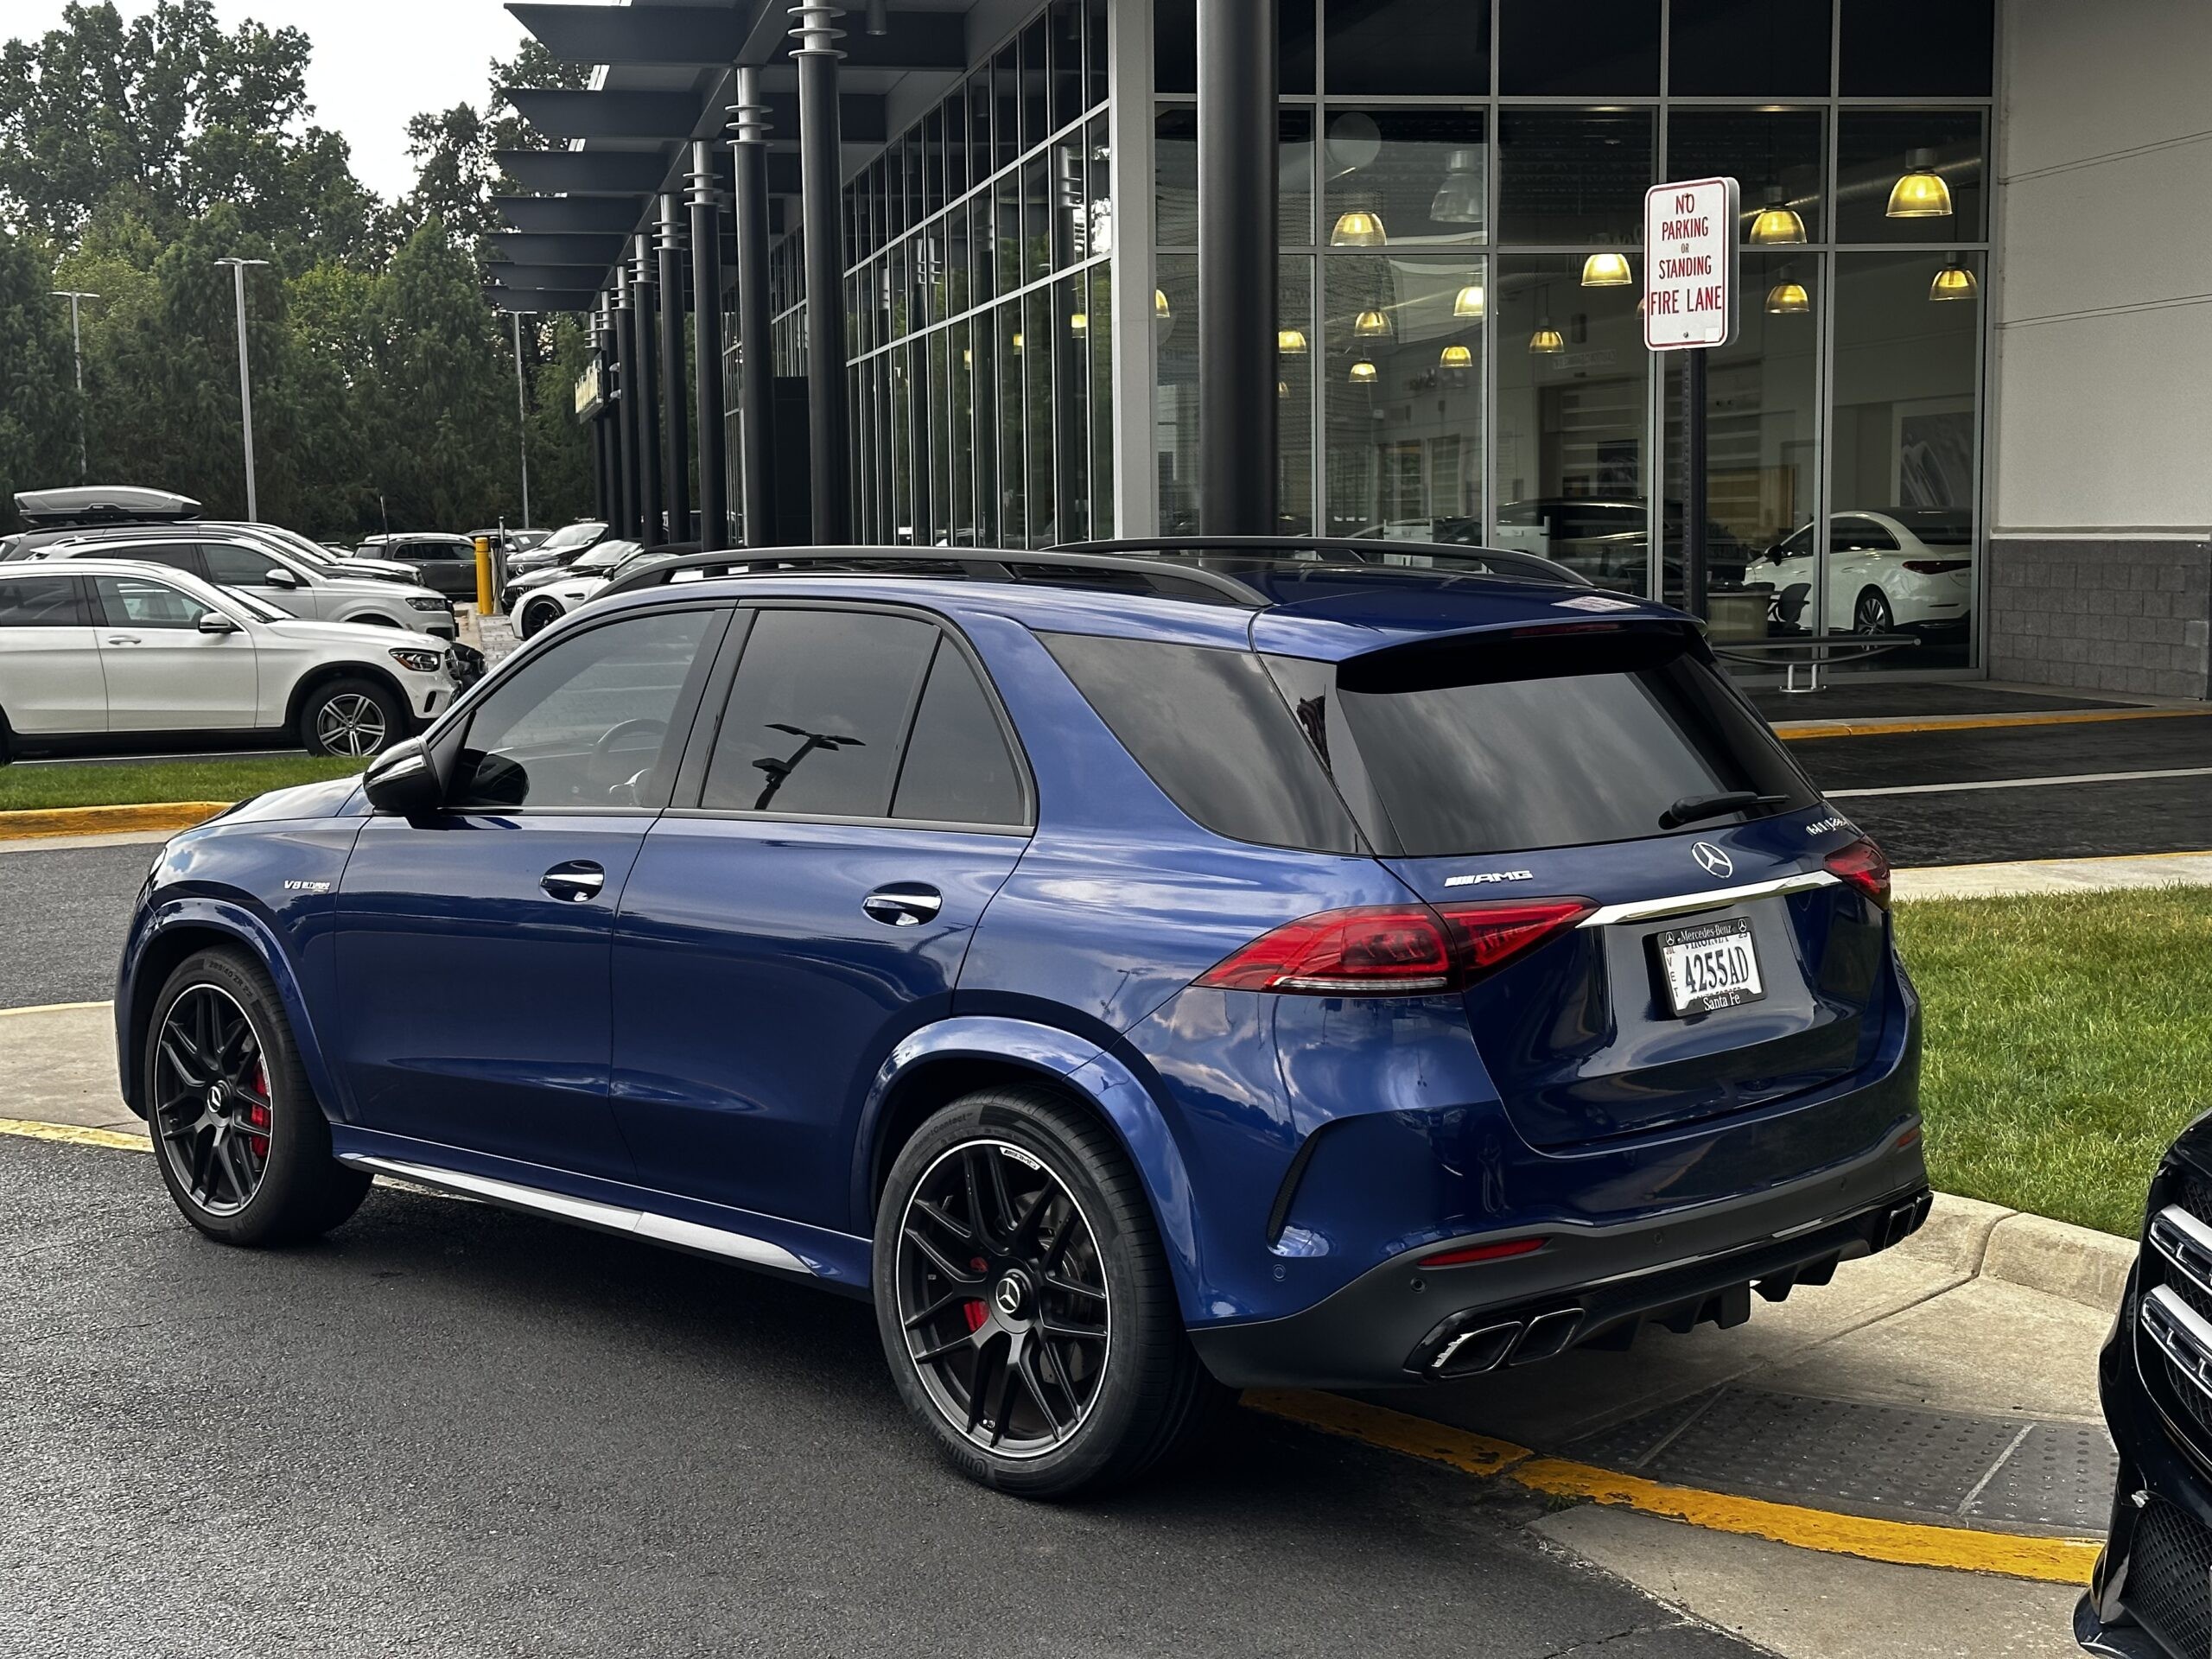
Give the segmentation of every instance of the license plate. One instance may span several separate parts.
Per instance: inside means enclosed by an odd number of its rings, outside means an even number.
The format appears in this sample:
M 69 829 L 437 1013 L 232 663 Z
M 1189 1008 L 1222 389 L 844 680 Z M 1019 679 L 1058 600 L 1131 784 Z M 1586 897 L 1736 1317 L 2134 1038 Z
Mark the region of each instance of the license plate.
M 1662 932 L 1656 937 L 1674 1015 L 1681 1016 L 1736 1006 L 1762 998 L 1765 995 L 1749 918 L 1738 918 Z

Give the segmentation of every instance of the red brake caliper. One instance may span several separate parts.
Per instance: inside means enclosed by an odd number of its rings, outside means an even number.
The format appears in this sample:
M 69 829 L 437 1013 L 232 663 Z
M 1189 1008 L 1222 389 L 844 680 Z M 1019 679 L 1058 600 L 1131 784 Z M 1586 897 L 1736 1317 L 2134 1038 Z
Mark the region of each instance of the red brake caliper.
M 962 1312 L 968 1328 L 971 1334 L 980 1330 L 988 1320 L 989 1312 L 982 1300 L 969 1300 L 963 1305 Z M 971 1270 L 980 1273 L 987 1270 L 988 1263 L 984 1257 L 971 1258 Z
M 254 1081 L 254 1092 L 259 1099 L 248 1107 L 246 1119 L 250 1132 L 249 1141 L 257 1155 L 266 1160 L 270 1143 L 267 1131 L 270 1124 L 269 1092 L 264 1064 L 257 1068 Z

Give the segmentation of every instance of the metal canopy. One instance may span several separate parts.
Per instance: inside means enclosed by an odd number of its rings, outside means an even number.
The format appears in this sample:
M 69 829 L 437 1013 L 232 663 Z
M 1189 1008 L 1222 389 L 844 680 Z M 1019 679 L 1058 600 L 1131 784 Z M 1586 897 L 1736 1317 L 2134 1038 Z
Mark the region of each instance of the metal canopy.
M 533 289 L 493 287 L 484 289 L 486 298 L 496 309 L 534 315 L 554 313 L 582 313 L 593 311 L 598 302 L 598 293 L 591 289 Z
M 585 196 L 494 196 L 492 204 L 512 230 L 542 234 L 585 234 L 622 235 L 635 228 L 642 212 L 642 193 L 630 195 Z
M 652 139 L 671 142 L 720 137 L 726 124 L 726 111 L 710 101 L 704 107 L 696 92 L 665 90 L 635 91 L 510 88 L 501 92 L 526 121 L 550 137 L 593 139 Z M 880 95 L 847 92 L 839 99 L 842 130 L 849 143 L 881 143 L 888 135 L 884 99 Z M 770 120 L 779 137 L 797 132 L 798 116 L 796 95 L 774 95 L 768 99 Z
M 594 285 L 606 267 L 598 264 L 581 265 L 493 263 L 487 266 L 487 274 L 494 283 L 505 288 L 569 289 Z
M 518 0 L 506 8 L 556 60 L 610 65 L 721 67 L 741 58 L 754 29 L 742 10 L 667 4 L 585 5 Z M 967 68 L 965 17 L 957 11 L 890 11 L 885 16 L 886 32 L 880 35 L 849 29 L 842 45 L 848 67 L 959 72 Z
M 515 264 L 582 267 L 603 270 L 624 256 L 625 238 L 618 235 L 584 236 L 495 232 L 485 238 L 493 258 Z
M 524 188 L 550 194 L 641 197 L 657 191 L 666 179 L 671 163 L 666 151 L 656 150 L 595 150 L 495 151 L 493 161 Z

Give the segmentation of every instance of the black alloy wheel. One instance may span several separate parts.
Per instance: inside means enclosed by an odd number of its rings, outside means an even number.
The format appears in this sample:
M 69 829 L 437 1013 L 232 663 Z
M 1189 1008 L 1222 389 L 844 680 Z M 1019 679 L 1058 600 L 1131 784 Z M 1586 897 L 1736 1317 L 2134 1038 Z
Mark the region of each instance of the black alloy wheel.
M 193 1202 L 213 1217 L 235 1217 L 245 1208 L 260 1188 L 269 1162 L 271 1121 L 270 1085 L 259 1040 L 246 1014 L 229 991 L 211 982 L 190 986 L 169 1005 L 156 1039 L 153 1060 L 152 1126 L 163 1142 L 165 1155 Z
M 1187 1334 L 1173 1270 L 1143 1183 L 1115 1129 L 1092 1109 L 1050 1086 L 1008 1084 L 950 1103 L 918 1127 L 892 1162 L 877 1212 L 873 1287 L 879 1332 L 895 1382 L 910 1411 L 952 1466 L 982 1484 L 1035 1498 L 1059 1498 L 1121 1486 L 1195 1445 L 1236 1396 L 1205 1371 Z
M 954 1428 L 978 1447 L 1007 1459 L 1033 1458 L 1052 1450 L 1083 1426 L 1106 1374 L 1112 1351 L 1110 1297 L 1092 1228 L 1067 1187 L 1032 1154 L 1004 1140 L 966 1141 L 938 1156 L 908 1199 L 897 1243 L 899 1313 L 909 1354 L 932 1402 Z
M 310 1087 L 280 999 L 262 965 L 238 949 L 217 948 L 199 951 L 179 964 L 156 1001 L 144 1028 L 141 1092 L 162 1179 L 182 1215 L 201 1231 L 223 1243 L 251 1246 L 302 1242 L 337 1227 L 357 1210 L 372 1185 L 369 1172 L 338 1163 L 333 1156 L 329 1124 Z

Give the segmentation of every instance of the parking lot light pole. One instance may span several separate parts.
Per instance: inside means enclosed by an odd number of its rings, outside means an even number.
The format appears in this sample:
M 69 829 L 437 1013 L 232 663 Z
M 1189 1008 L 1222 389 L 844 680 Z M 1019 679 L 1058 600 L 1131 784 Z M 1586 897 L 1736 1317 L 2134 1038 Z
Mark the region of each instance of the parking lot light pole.
M 53 296 L 67 299 L 70 302 L 79 434 L 79 482 L 88 481 L 87 424 L 81 332 L 80 302 L 101 299 L 98 293 L 73 290 L 53 290 Z
M 269 261 L 232 257 L 216 260 L 216 265 L 231 267 L 234 278 L 245 465 L 247 522 L 258 522 L 247 333 L 247 316 L 244 272 L 248 266 L 265 266 Z
M 527 530 L 532 527 L 528 457 L 528 408 L 524 381 L 521 324 L 524 313 L 512 313 L 513 320 L 515 366 L 518 394 L 518 437 L 521 471 L 522 528 Z

